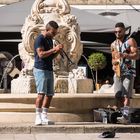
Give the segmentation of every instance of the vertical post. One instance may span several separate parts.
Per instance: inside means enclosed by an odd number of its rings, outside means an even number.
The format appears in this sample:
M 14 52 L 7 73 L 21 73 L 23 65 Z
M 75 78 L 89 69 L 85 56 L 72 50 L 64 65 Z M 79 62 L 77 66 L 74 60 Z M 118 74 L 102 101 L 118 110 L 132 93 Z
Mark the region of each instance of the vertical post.
M 5 92 L 7 92 L 7 73 L 5 71 L 4 75 L 3 86 Z
M 98 82 L 98 72 L 96 68 L 96 85 Z

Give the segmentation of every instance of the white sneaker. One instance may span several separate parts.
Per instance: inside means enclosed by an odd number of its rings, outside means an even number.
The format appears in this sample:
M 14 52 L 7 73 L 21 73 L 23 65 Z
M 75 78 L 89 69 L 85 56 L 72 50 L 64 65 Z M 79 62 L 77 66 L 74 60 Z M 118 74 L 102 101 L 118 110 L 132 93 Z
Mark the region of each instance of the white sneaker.
M 36 113 L 35 125 L 42 125 L 41 113 L 37 114 Z
M 41 116 L 42 120 L 42 124 L 46 124 L 51 125 L 49 124 L 54 124 L 54 122 L 50 120 L 49 120 L 46 113 L 42 113 Z

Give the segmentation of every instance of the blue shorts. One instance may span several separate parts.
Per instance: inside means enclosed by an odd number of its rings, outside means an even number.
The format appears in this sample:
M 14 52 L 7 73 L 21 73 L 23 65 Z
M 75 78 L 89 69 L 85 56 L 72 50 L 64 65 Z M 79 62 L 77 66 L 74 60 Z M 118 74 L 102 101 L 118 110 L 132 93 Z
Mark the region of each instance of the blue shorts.
M 34 76 L 36 85 L 37 93 L 41 93 L 46 95 L 49 96 L 53 96 L 54 94 L 54 82 L 53 71 L 43 70 L 35 68 L 34 67 L 33 72 Z

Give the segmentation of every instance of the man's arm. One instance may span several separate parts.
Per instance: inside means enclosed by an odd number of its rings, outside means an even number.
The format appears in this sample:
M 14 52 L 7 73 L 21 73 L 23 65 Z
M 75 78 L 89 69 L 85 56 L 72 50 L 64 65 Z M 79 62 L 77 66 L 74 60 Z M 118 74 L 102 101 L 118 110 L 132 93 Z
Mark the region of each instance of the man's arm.
M 116 50 L 113 42 L 111 45 L 112 62 L 112 68 L 114 72 L 115 72 L 118 77 L 120 77 L 120 62 L 119 64 L 120 61 L 120 57 L 119 59 L 118 54 L 119 52 L 117 50 L 117 48 Z
M 44 58 L 56 53 L 60 51 L 63 47 L 60 43 L 59 45 L 58 45 L 55 47 L 47 51 L 43 51 L 45 50 L 41 47 L 37 48 L 37 52 L 39 57 L 42 58 Z
M 111 48 L 112 60 L 112 64 L 116 63 L 115 64 L 117 63 L 115 62 L 118 62 L 120 58 L 118 57 L 118 53 L 119 53 L 115 48 L 114 43 L 111 44 Z
M 135 60 L 139 59 L 139 52 L 136 41 L 134 40 L 136 39 L 131 38 L 128 40 L 128 44 L 132 47 L 130 47 L 130 53 L 123 53 L 122 58 L 131 59 Z

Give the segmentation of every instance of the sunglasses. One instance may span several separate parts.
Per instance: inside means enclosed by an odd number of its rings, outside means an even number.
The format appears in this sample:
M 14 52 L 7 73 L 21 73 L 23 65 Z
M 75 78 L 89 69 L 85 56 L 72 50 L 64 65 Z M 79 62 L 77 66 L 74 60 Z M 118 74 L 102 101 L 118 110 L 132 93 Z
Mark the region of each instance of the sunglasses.
M 120 33 L 123 31 L 121 30 L 119 31 L 114 31 L 115 34 Z

